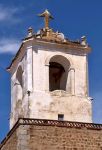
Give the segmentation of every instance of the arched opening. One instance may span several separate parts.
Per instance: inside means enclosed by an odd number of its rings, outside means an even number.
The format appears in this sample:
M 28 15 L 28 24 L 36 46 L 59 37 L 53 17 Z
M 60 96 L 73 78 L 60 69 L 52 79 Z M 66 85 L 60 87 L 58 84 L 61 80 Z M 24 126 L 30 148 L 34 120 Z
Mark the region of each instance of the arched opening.
M 70 61 L 69 63 L 68 59 L 63 56 L 59 55 L 57 55 L 53 56 L 50 60 L 49 65 L 49 90 L 51 91 L 58 90 L 62 90 L 67 91 L 68 89 L 69 87 L 70 89 L 70 78 L 68 73 L 69 71 L 70 65 Z
M 55 62 L 50 62 L 49 72 L 49 76 L 50 82 L 49 80 L 50 84 L 49 83 L 50 87 L 50 91 L 56 90 L 60 90 L 61 89 L 61 85 L 60 85 L 62 77 L 65 71 L 64 67 L 60 64 Z M 65 90 L 64 88 L 63 90 Z
M 20 66 L 17 71 L 16 76 L 16 84 L 17 88 L 16 93 L 17 91 L 16 95 L 17 93 L 17 99 L 20 100 L 22 99 L 23 93 L 23 84 L 22 73 L 23 75 L 22 67 Z

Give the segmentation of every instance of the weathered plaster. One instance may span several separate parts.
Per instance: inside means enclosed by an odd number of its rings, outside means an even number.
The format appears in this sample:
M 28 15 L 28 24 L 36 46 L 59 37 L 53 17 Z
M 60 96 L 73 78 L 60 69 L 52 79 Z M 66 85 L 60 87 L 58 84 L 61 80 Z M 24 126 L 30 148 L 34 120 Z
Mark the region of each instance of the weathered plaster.
M 73 121 L 88 122 L 92 122 L 92 113 L 91 102 L 88 97 L 88 80 L 87 73 L 88 75 L 87 68 L 87 53 L 84 52 L 86 51 L 81 51 L 76 49 L 74 50 L 69 49 L 65 47 L 64 46 L 60 47 L 55 44 L 47 43 L 47 46 L 42 44 L 39 45 L 36 43 L 31 42 L 31 47 L 28 41 L 28 47 L 26 42 L 26 48 L 24 45 L 24 49 L 21 56 L 19 56 L 23 59 L 18 59 L 14 66 L 14 70 L 12 67 L 12 75 L 11 79 L 14 83 L 18 82 L 16 80 L 16 74 L 18 66 L 23 64 L 23 83 L 24 81 L 22 101 L 19 106 L 19 109 L 17 106 L 18 101 L 17 96 L 20 92 L 20 90 L 18 94 L 17 91 L 17 85 L 12 84 L 11 91 L 11 112 L 10 127 L 12 128 L 19 116 L 28 117 L 33 118 L 58 119 L 58 114 L 64 114 L 64 120 Z M 70 66 L 68 72 L 68 76 L 66 88 L 66 91 L 60 91 L 62 90 L 57 91 L 49 92 L 49 63 L 52 57 L 54 57 L 55 55 L 57 59 L 56 61 L 62 64 L 66 68 L 68 68 L 67 59 L 69 63 L 70 61 Z

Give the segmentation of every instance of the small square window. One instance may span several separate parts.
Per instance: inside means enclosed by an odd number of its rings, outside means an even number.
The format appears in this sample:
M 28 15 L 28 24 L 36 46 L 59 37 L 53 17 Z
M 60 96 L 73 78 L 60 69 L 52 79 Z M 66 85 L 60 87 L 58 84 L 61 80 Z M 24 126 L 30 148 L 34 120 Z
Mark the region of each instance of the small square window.
M 64 119 L 64 114 L 58 114 L 58 119 L 59 121 L 63 121 Z

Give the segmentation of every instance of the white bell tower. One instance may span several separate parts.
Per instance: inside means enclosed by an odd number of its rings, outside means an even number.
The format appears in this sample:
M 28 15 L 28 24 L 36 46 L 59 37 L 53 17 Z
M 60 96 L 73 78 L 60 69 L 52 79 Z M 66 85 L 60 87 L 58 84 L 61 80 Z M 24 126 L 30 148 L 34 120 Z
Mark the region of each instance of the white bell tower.
M 11 74 L 11 111 L 10 124 L 10 128 L 14 127 L 13 126 L 20 117 L 25 118 L 51 119 L 55 120 L 59 119 L 60 120 L 74 121 L 83 122 L 92 122 L 92 106 L 91 101 L 88 95 L 88 67 L 87 56 L 91 49 L 86 42 L 86 38 L 84 37 L 79 41 L 72 41 L 65 38 L 63 33 L 55 32 L 49 27 L 49 21 L 53 18 L 49 12 L 45 10 L 46 11 L 38 16 L 44 17 L 45 21 L 45 27 L 37 33 L 33 33 L 33 29 L 29 28 L 28 32 L 28 36 L 24 39 L 19 50 L 10 65 L 7 69 Z

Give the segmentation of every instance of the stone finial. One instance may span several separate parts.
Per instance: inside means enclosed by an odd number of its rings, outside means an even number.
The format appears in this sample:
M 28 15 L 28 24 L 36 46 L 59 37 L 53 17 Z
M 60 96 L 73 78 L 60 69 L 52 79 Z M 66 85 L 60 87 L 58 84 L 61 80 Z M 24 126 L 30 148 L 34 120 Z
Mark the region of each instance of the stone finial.
M 37 16 L 44 17 L 45 23 L 45 29 L 49 29 L 49 20 L 52 19 L 53 19 L 53 18 L 49 11 L 47 9 L 42 13 Z
M 87 46 L 87 41 L 86 36 L 82 36 L 81 39 L 81 45 L 86 46 Z
M 27 37 L 31 37 L 33 34 L 33 28 L 31 27 L 28 28 L 28 33 Z

